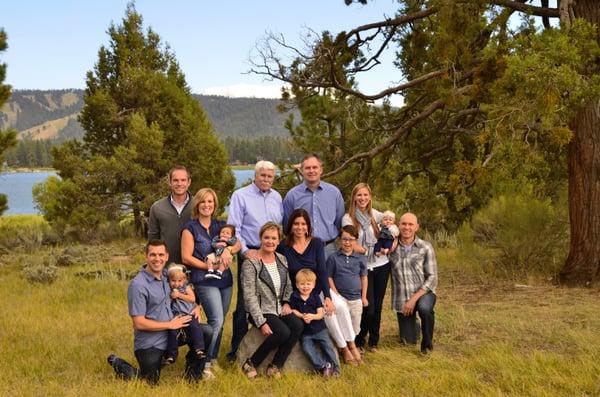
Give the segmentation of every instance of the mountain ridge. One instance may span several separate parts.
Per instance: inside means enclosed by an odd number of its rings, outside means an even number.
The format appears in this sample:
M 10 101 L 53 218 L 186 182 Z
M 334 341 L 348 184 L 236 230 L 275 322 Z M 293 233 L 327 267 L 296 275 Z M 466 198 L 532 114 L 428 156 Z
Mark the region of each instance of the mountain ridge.
M 72 138 L 82 139 L 84 131 L 76 118 L 83 106 L 84 89 L 36 90 L 18 90 L 14 89 L 10 98 L 0 109 L 0 129 L 15 128 L 19 133 L 20 139 L 36 140 L 49 139 L 60 141 Z M 193 94 L 194 98 L 200 102 L 212 124 L 217 135 L 221 137 L 233 137 L 256 138 L 264 136 L 290 137 L 283 124 L 289 115 L 276 110 L 281 100 L 266 98 L 232 98 L 220 96 Z M 296 113 L 295 118 L 299 118 Z

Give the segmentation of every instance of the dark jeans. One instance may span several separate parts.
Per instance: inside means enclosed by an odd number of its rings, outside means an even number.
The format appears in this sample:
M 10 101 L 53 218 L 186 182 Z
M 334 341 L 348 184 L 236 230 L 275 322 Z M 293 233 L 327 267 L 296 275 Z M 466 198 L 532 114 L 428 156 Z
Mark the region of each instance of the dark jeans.
M 360 330 L 359 334 L 355 337 L 355 342 L 358 347 L 363 347 L 368 333 L 368 346 L 375 347 L 378 345 L 380 337 L 379 333 L 380 329 L 382 308 L 385 295 L 390 274 L 390 263 L 385 264 L 368 271 L 368 281 L 367 298 L 369 305 L 363 308 L 361 319 Z
M 416 321 L 416 315 L 418 312 L 421 323 L 422 336 L 421 345 L 421 351 L 433 349 L 433 335 L 435 319 L 434 307 L 436 302 L 436 294 L 429 292 L 419 299 L 411 316 L 405 316 L 398 312 L 397 317 L 399 326 L 400 338 L 403 343 L 412 344 L 416 344 L 418 339 L 419 327 Z
M 232 335 L 230 351 L 226 355 L 229 360 L 234 360 L 238 349 L 241 342 L 248 330 L 248 326 L 247 315 L 245 310 L 243 292 L 243 288 L 241 280 L 241 269 L 243 262 L 242 258 L 238 258 L 237 285 L 237 297 L 235 310 L 232 317 Z
M 259 366 L 271 351 L 278 348 L 273 358 L 272 364 L 281 369 L 284 365 L 292 349 L 301 336 L 305 324 L 299 318 L 292 314 L 282 317 L 271 314 L 265 314 L 266 321 L 273 333 L 266 338 L 250 358 L 250 360 L 255 367 Z
M 178 357 L 178 346 L 184 344 L 189 341 L 191 349 L 195 352 L 199 350 L 205 351 L 205 337 L 202 326 L 198 321 L 197 316 L 193 315 L 192 320 L 187 327 L 168 331 L 168 336 L 166 356 L 175 359 Z M 212 336 L 212 329 L 208 331 Z M 184 333 L 179 338 L 180 333 Z M 211 342 L 209 338 L 208 343 Z M 210 327 L 204 327 L 208 329 Z
M 138 374 L 139 377 L 146 380 L 151 384 L 157 384 L 160 378 L 161 364 L 165 351 L 157 348 L 149 348 L 147 349 L 137 349 L 134 353 L 140 367 Z M 187 380 L 194 381 L 201 379 L 206 360 L 206 358 L 199 359 L 196 355 L 190 340 L 187 341 L 190 348 L 186 356 L 186 362 L 184 376 Z M 200 324 L 201 329 L 204 336 L 204 343 L 209 343 L 212 337 L 212 328 L 205 324 Z
M 143 379 L 147 380 L 151 384 L 156 385 L 160 377 L 161 365 L 163 355 L 165 351 L 157 348 L 152 347 L 147 349 L 137 349 L 134 353 L 139 365 L 139 369 L 138 376 Z

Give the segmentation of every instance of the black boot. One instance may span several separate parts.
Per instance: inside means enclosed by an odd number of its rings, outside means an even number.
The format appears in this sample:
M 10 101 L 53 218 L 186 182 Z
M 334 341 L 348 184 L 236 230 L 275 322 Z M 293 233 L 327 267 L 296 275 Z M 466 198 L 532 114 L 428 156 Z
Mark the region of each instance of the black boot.
M 117 377 L 123 379 L 128 380 L 137 378 L 138 374 L 138 369 L 134 367 L 126 361 L 120 358 L 113 354 L 110 354 L 107 359 L 108 363 L 112 366 L 115 372 Z

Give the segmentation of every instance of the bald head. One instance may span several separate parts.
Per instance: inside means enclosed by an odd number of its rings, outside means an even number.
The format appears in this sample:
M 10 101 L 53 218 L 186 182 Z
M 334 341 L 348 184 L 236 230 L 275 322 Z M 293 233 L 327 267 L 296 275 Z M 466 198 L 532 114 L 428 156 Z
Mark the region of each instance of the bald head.
M 415 238 L 416 233 L 419 229 L 419 226 L 417 217 L 414 213 L 407 212 L 402 215 L 399 222 L 400 235 L 400 239 L 403 245 L 407 245 L 412 244 Z

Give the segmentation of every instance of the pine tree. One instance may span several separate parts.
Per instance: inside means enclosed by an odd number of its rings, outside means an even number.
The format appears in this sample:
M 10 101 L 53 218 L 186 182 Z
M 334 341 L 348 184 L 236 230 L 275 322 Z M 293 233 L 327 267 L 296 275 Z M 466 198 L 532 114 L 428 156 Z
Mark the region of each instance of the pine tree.
M 69 199 L 62 197 L 59 201 L 69 203 L 70 208 L 61 215 L 65 224 L 84 224 L 89 233 L 101 222 L 118 220 L 131 210 L 138 231 L 143 234 L 144 217 L 153 201 L 166 194 L 165 176 L 170 168 L 177 164 L 185 164 L 192 176 L 192 189 L 207 186 L 214 188 L 224 201 L 234 187 L 234 178 L 228 166 L 225 150 L 216 138 L 211 125 L 200 105 L 192 96 L 174 55 L 151 28 L 144 32 L 142 17 L 135 9 L 134 4 L 129 4 L 121 24 L 109 26 L 108 32 L 110 39 L 108 47 L 102 46 L 98 53 L 98 60 L 93 71 L 88 72 L 83 108 L 79 120 L 85 130 L 83 144 L 69 142 L 53 151 L 54 165 L 64 182 L 68 184 Z M 96 211 L 91 219 L 85 219 L 70 214 L 88 214 L 88 207 Z M 44 200 L 57 201 L 51 194 L 43 196 Z M 43 208 L 49 203 L 41 202 L 39 206 Z
M 568 180 L 571 233 L 570 253 L 561 276 L 563 280 L 577 284 L 600 280 L 600 119 L 597 102 L 600 97 L 600 3 L 595 0 L 558 0 L 554 9 L 547 0 L 538 3 L 522 0 L 401 0 L 396 15 L 333 35 L 327 32 L 314 42 L 307 54 L 296 51 L 297 58 L 288 65 L 279 52 L 290 48 L 279 37 L 269 36 L 259 51 L 254 71 L 291 84 L 291 103 L 303 109 L 303 124 L 312 132 L 318 132 L 316 124 L 322 122 L 317 113 L 342 114 L 342 123 L 371 138 L 370 146 L 357 145 L 346 153 L 338 143 L 335 150 L 343 155 L 334 162 L 329 162 L 326 177 L 360 179 L 369 169 L 385 167 L 383 177 L 376 187 L 380 193 L 386 184 L 392 201 L 407 203 L 403 208 L 414 210 L 419 204 L 429 217 L 457 224 L 490 197 L 500 184 L 517 186 L 524 182 L 545 193 L 552 192 L 556 179 Z M 375 73 L 385 51 L 395 51 L 396 83 L 376 93 L 363 92 L 356 83 L 356 75 Z M 348 98 L 368 104 L 394 95 L 402 95 L 405 106 L 395 109 L 384 106 L 363 121 L 365 113 L 352 114 Z M 523 23 L 515 27 L 513 15 L 520 15 Z M 307 108 L 308 103 L 318 104 L 323 101 L 316 110 Z M 551 18 L 560 19 L 560 25 L 550 23 Z M 331 108 L 331 98 L 336 98 L 335 108 Z M 366 123 L 376 128 L 365 129 Z
M 4 163 L 4 157 L 3 155 L 5 151 L 16 144 L 16 131 L 12 130 L 5 131 L 0 131 L 0 170 Z M 6 76 L 6 64 L 0 63 L 0 107 L 9 99 L 11 87 L 9 85 L 3 84 Z M 7 46 L 7 39 L 6 34 L 3 29 L 0 29 L 0 53 L 6 50 Z M 6 195 L 0 194 L 0 216 L 8 208 Z

